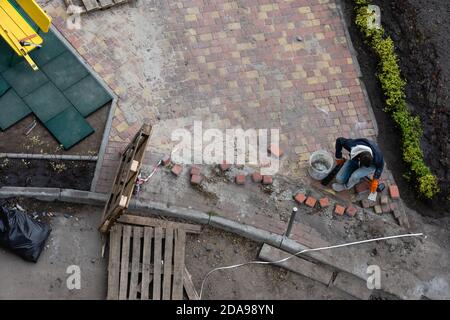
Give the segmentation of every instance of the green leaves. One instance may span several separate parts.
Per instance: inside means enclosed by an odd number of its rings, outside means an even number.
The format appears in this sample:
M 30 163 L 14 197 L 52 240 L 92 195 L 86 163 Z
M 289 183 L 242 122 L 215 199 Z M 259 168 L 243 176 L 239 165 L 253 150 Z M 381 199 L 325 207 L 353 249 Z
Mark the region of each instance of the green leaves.
M 369 28 L 368 22 L 372 15 L 368 9 L 369 1 L 365 0 L 355 0 L 356 8 L 356 17 L 355 22 L 363 35 L 367 44 L 373 49 L 379 60 L 378 71 L 377 76 L 380 82 L 385 98 L 386 107 L 385 111 L 391 114 L 392 118 L 401 130 L 402 136 L 402 140 L 403 160 L 409 165 L 410 171 L 406 175 L 415 179 L 418 192 L 426 198 L 432 198 L 439 192 L 439 188 L 436 176 L 434 176 L 429 168 L 425 164 L 422 151 L 420 147 L 420 141 L 423 133 L 420 118 L 411 114 L 407 108 L 405 90 L 406 81 L 402 78 L 394 43 L 390 37 L 385 35 L 384 29 L 380 28 Z

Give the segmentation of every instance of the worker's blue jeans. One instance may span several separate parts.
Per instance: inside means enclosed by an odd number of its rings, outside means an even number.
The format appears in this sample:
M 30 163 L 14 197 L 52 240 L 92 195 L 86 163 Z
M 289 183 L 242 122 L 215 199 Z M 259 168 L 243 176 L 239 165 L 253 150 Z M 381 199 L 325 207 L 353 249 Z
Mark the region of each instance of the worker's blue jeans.
M 359 167 L 358 161 L 352 160 L 347 160 L 336 176 L 336 182 L 344 185 L 346 189 L 350 189 L 358 183 L 361 179 L 374 173 L 376 169 L 373 165 L 369 167 Z

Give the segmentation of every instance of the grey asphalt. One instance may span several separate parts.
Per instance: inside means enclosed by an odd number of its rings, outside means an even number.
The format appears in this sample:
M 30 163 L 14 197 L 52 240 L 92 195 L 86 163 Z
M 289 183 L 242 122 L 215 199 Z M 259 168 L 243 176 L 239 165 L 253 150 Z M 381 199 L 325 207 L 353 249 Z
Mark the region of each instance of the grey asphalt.
M 27 262 L 7 251 L 0 249 L 0 299 L 105 299 L 107 284 L 107 259 L 102 259 L 101 254 L 103 242 L 100 234 L 97 230 L 101 215 L 101 208 L 86 207 L 73 215 L 56 212 L 55 217 L 51 218 L 52 233 L 47 243 L 47 247 L 36 264 Z M 81 288 L 69 290 L 67 286 L 67 279 L 71 275 L 67 273 L 67 268 L 72 265 L 80 266 Z

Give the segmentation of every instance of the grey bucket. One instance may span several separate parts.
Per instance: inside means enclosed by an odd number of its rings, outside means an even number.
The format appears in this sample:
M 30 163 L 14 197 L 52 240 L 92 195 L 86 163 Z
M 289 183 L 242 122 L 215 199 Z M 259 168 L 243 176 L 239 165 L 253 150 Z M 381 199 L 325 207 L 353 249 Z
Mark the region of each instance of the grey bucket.
M 334 163 L 334 159 L 330 153 L 324 150 L 320 150 L 311 154 L 309 161 L 309 166 L 308 171 L 311 177 L 316 180 L 321 180 L 325 178 L 329 174 L 333 168 Z

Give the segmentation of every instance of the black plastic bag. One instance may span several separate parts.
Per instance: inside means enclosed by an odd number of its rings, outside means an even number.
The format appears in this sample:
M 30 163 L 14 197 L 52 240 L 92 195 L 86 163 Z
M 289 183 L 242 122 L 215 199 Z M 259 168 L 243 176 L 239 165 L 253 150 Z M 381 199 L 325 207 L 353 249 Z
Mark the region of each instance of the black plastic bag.
M 34 220 L 26 213 L 16 209 L 9 209 L 2 205 L 0 212 L 0 245 L 10 250 L 25 260 L 36 263 L 44 247 L 45 243 L 51 232 L 51 228 L 47 225 Z

